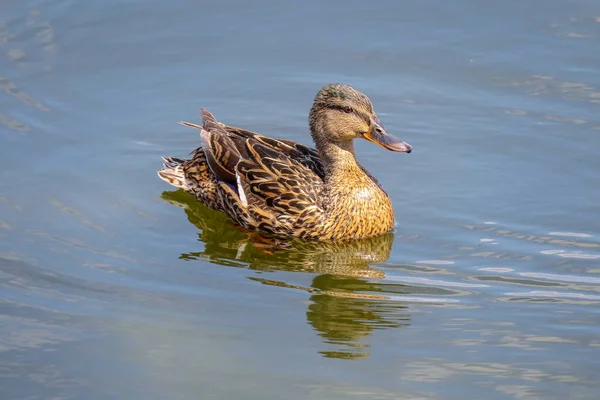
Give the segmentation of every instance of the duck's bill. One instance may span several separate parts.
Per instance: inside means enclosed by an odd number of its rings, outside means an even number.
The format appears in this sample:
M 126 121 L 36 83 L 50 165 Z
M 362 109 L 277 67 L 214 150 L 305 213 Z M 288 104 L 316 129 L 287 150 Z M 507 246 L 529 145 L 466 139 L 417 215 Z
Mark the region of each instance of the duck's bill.
M 366 139 L 381 146 L 382 147 L 392 151 L 410 153 L 412 150 L 412 146 L 388 133 L 380 126 L 377 126 L 378 129 L 374 129 L 364 135 Z

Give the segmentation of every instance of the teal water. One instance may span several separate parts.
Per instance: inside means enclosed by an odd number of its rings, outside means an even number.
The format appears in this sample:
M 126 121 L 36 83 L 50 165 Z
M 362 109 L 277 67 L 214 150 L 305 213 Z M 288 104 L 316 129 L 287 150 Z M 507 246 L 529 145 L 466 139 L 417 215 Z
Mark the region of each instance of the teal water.
M 326 3 L 146 1 L 63 2 L 30 0 L 0 4 L 0 399 L 189 399 L 193 398 L 296 399 L 597 399 L 600 388 L 600 4 L 594 1 L 330 2 Z M 341 245 L 299 244 L 276 250 L 255 243 L 252 238 L 183 193 L 172 190 L 156 176 L 163 155 L 184 156 L 200 143 L 196 131 L 175 124 L 181 120 L 199 122 L 198 108 L 206 107 L 225 123 L 309 144 L 307 112 L 318 89 L 328 82 L 348 82 L 370 96 L 386 129 L 415 147 L 410 155 L 387 152 L 368 142 L 356 144 L 359 159 L 385 186 L 396 209 L 397 231 L 381 238 Z

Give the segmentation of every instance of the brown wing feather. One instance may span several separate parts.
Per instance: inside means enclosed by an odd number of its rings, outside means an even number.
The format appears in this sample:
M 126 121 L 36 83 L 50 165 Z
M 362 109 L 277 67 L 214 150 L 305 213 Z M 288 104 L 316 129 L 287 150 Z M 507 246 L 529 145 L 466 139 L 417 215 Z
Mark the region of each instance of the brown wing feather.
M 222 210 L 231 218 L 240 225 L 247 227 L 253 225 L 254 219 L 249 215 L 247 207 L 242 204 L 236 191 L 226 183 L 220 182 L 217 184 L 217 188 L 222 204 Z
M 236 166 L 241 159 L 241 155 L 237 149 L 234 142 L 227 136 L 217 131 L 213 131 L 201 130 L 202 146 L 206 154 L 207 162 L 213 172 L 219 180 L 232 184 L 236 184 L 235 170 Z
M 212 173 L 214 190 L 220 201 L 217 208 L 223 211 L 240 224 L 247 227 L 285 236 L 292 230 L 312 226 L 314 218 L 322 213 L 318 201 L 318 194 L 323 184 L 323 167 L 320 159 L 314 149 L 292 141 L 270 138 L 244 129 L 228 126 L 218 122 L 209 111 L 201 109 L 203 126 L 190 123 L 181 123 L 201 130 L 202 146 L 193 153 L 196 159 L 204 164 L 203 174 Z
M 291 159 L 296 161 L 303 165 L 315 173 L 322 179 L 324 178 L 324 171 L 322 163 L 316 150 L 308 146 L 286 139 L 276 139 L 261 135 L 257 133 L 240 128 L 224 125 L 221 126 L 232 136 L 240 136 L 247 139 L 251 138 L 283 153 Z
M 236 168 L 248 196 L 253 198 L 252 204 L 262 204 L 267 207 L 273 209 L 277 215 L 287 215 L 291 217 L 297 216 L 306 208 L 316 205 L 318 200 L 318 192 L 324 181 L 309 169 L 295 160 L 265 144 L 250 138 L 246 143 L 250 159 L 241 160 Z
M 208 131 L 227 135 L 232 140 L 235 147 L 244 159 L 248 158 L 245 148 L 246 141 L 251 138 L 286 155 L 291 159 L 296 161 L 303 165 L 315 173 L 322 179 L 324 178 L 324 169 L 317 151 L 313 148 L 300 143 L 285 139 L 277 139 L 269 137 L 241 128 L 226 125 L 217 121 L 213 114 L 205 109 L 200 109 L 204 127 L 192 123 L 184 122 L 179 122 L 183 125 L 194 127 L 201 130 L 204 129 Z

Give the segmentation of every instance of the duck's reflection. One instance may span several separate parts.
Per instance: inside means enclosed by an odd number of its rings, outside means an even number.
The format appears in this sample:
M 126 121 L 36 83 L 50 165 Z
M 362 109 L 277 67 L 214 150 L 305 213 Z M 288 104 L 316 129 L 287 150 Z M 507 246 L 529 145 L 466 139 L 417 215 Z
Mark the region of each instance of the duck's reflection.
M 371 331 L 378 329 L 396 328 L 410 324 L 406 306 L 398 303 L 387 304 L 382 300 L 381 296 L 365 295 L 359 292 L 369 292 L 381 290 L 380 286 L 361 279 L 343 277 L 332 275 L 321 275 L 314 278 L 311 286 L 320 290 L 311 296 L 312 303 L 308 306 L 307 319 L 325 340 L 329 343 L 346 345 L 349 350 L 322 352 L 326 357 L 345 358 L 361 358 L 368 355 L 367 346 L 362 340 L 370 335 Z
M 185 209 L 189 221 L 200 229 L 199 238 L 204 244 L 204 251 L 184 253 L 180 258 L 205 260 L 216 264 L 248 268 L 263 271 L 275 270 L 290 271 L 303 271 L 317 274 L 308 288 L 273 280 L 255 277 L 249 278 L 264 284 L 304 290 L 311 293 L 311 303 L 308 307 L 307 320 L 328 344 L 344 345 L 337 351 L 321 352 L 326 357 L 353 359 L 367 357 L 369 345 L 363 341 L 374 330 L 406 326 L 410 322 L 407 307 L 401 303 L 386 300 L 391 291 L 395 294 L 402 293 L 402 285 L 393 285 L 393 291 L 380 281 L 368 278 L 384 278 L 386 274 L 368 265 L 387 260 L 390 254 L 394 237 L 392 233 L 379 237 L 338 243 L 326 242 L 286 241 L 270 238 L 255 232 L 247 232 L 236 226 L 223 214 L 210 210 L 183 191 L 171 191 L 162 193 L 162 198 Z

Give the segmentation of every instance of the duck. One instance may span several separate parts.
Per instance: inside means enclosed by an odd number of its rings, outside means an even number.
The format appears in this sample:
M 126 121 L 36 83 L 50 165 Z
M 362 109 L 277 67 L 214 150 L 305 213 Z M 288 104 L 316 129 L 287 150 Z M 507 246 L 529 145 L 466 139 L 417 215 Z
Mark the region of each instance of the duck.
M 318 91 L 309 113 L 309 127 L 315 148 L 286 139 L 277 139 L 244 129 L 226 125 L 220 122 L 207 109 L 201 109 L 202 125 L 186 122 L 180 124 L 200 130 L 201 145 L 190 153 L 190 159 L 163 156 L 163 168 L 157 174 L 164 181 L 191 194 L 211 209 L 225 213 L 235 223 L 248 230 L 262 232 L 277 238 L 292 239 L 341 241 L 379 236 L 393 230 L 395 222 L 392 202 L 381 184 L 357 160 L 354 147 L 354 139 L 365 139 L 390 151 L 410 153 L 413 146 L 388 133 L 379 119 L 368 96 L 347 84 L 328 84 Z

